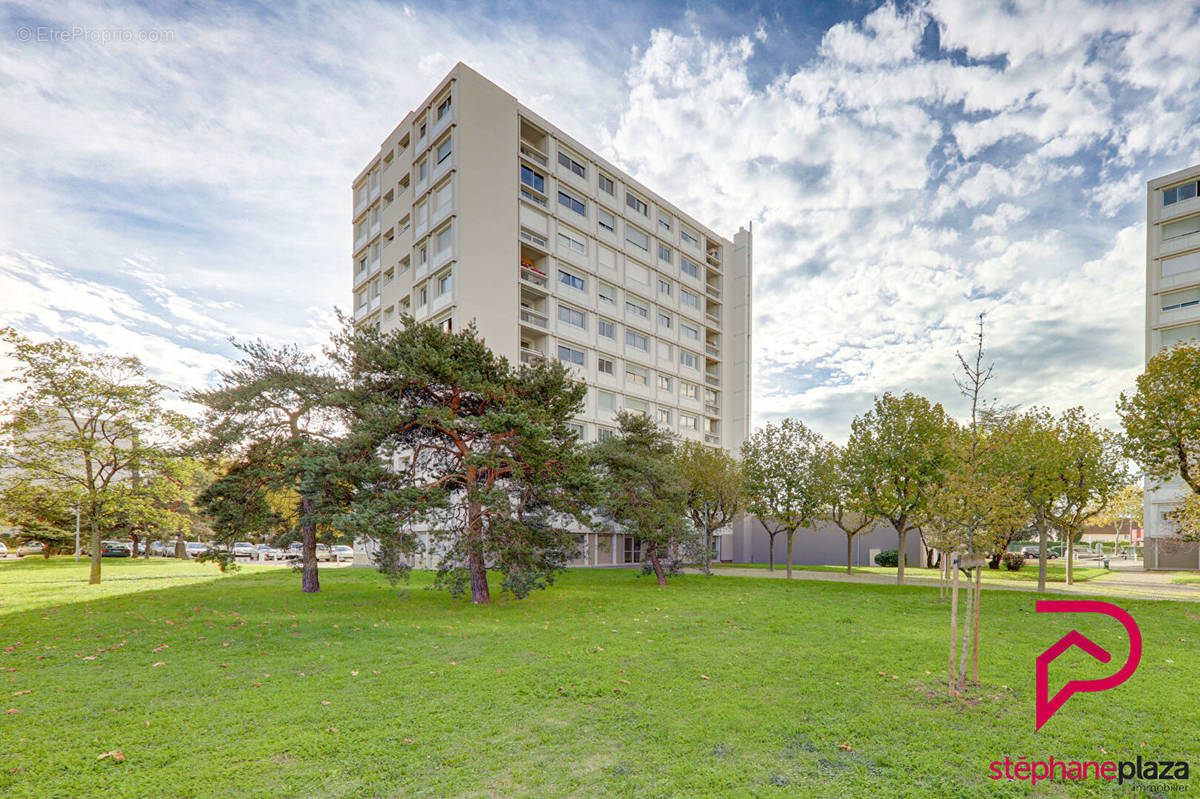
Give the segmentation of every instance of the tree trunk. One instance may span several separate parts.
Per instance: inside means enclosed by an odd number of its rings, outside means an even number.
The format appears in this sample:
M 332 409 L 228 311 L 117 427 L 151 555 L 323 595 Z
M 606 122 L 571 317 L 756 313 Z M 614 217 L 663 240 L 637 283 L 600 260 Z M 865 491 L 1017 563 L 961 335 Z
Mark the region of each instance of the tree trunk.
M 793 546 L 795 531 L 790 529 L 787 533 L 787 541 L 786 554 L 787 558 L 786 571 L 787 580 L 792 578 L 793 564 Z
M 477 502 L 469 502 L 468 507 L 468 540 L 467 555 L 471 589 L 471 602 L 477 604 L 485 604 L 490 603 L 490 592 L 487 581 L 486 562 L 484 551 L 481 509 Z
M 139 537 L 137 533 L 130 533 L 133 548 L 132 557 L 136 558 L 138 554 Z
M 704 528 L 704 543 L 703 570 L 706 575 L 711 576 L 711 554 L 712 546 L 711 519 L 706 517 Z
M 320 591 L 318 564 L 316 557 L 316 531 L 315 524 L 312 520 L 313 504 L 311 497 L 304 496 L 301 502 L 302 520 L 302 593 L 315 593 Z
M 953 571 L 951 598 L 952 603 L 949 654 L 949 666 L 948 687 L 950 696 L 954 696 L 956 692 L 956 654 L 957 632 L 958 598 L 958 585 L 959 581 L 957 565 L 953 562 L 955 556 L 951 555 L 950 567 Z
M 963 690 L 965 685 L 970 637 L 970 629 L 973 607 L 973 570 L 968 571 L 966 584 L 967 596 L 961 648 L 961 653 L 956 680 L 956 690 Z
M 186 543 L 181 532 L 177 538 L 175 544 L 175 557 L 178 559 L 187 559 Z
M 656 545 L 650 545 L 648 549 L 647 555 L 650 560 L 652 568 L 656 576 L 658 586 L 667 586 L 667 581 L 658 554 Z
M 978 668 L 979 654 L 980 620 L 981 588 L 982 569 L 977 569 L 976 571 L 973 625 L 972 668 L 972 679 L 977 685 L 979 682 L 979 666 Z
M 89 580 L 89 585 L 101 584 L 101 542 L 98 521 L 97 503 L 93 501 L 91 505 L 91 560 Z
M 1039 536 L 1039 563 L 1038 586 L 1038 592 L 1044 592 L 1046 587 L 1047 573 L 1047 533 L 1045 524 L 1039 522 L 1037 525 Z
M 774 542 L 777 532 L 768 532 L 769 542 L 769 571 L 774 571 Z
M 852 575 L 853 548 L 852 547 L 853 535 L 847 532 L 847 574 Z
M 898 525 L 898 561 L 897 584 L 903 586 L 906 561 L 906 540 L 907 530 L 904 521 Z
M 1074 542 L 1074 535 L 1070 533 L 1067 534 L 1066 567 L 1066 585 L 1073 585 L 1073 564 Z

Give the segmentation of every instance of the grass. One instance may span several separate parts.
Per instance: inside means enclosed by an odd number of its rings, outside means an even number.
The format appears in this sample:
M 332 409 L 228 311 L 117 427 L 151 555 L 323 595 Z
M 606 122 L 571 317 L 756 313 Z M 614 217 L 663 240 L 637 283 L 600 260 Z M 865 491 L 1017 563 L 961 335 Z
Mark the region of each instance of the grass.
M 320 595 L 300 595 L 297 577 L 285 568 L 218 576 L 198 564 L 113 562 L 101 591 L 81 586 L 87 565 L 54 559 L 0 564 L 0 795 L 7 797 L 516 797 L 833 796 L 946 797 L 1136 795 L 1127 784 L 996 783 L 987 778 L 989 762 L 1009 756 L 1099 759 L 1200 758 L 1200 687 L 1193 675 L 1200 653 L 1200 617 L 1189 603 L 1126 601 L 1146 640 L 1141 666 L 1130 682 L 1103 694 L 1077 694 L 1039 733 L 1034 733 L 1033 658 L 1074 627 L 1119 657 L 1126 650 L 1114 623 L 1089 616 L 1035 616 L 1030 593 L 995 592 L 984 595 L 982 683 L 965 702 L 945 699 L 948 607 L 932 588 L 686 575 L 664 589 L 628 570 L 572 571 L 549 591 L 480 608 L 428 589 L 427 573 L 400 592 L 369 569 L 324 571 Z M 1051 682 L 1106 676 L 1112 670 L 1074 649 L 1054 663 Z M 39 599 L 22 607 L 23 592 L 39 586 Z M 125 762 L 97 756 L 121 750 Z
M 1037 582 L 1038 574 L 1036 561 L 1017 571 L 983 569 L 983 582 Z M 1074 569 L 1074 582 L 1084 582 L 1111 572 L 1111 569 L 1087 567 L 1081 567 L 1077 565 Z M 936 580 L 940 576 L 941 570 L 910 566 L 905 569 L 906 577 L 923 578 Z M 1047 563 L 1047 583 L 1066 583 L 1065 566 L 1061 564 Z M 876 574 L 896 577 L 896 567 L 853 567 L 853 574 Z M 792 570 L 831 572 L 845 573 L 845 566 L 817 565 L 794 565 Z M 713 568 L 742 568 L 767 569 L 769 564 L 751 563 L 712 563 Z M 786 571 L 786 564 L 777 563 L 775 567 L 776 571 Z

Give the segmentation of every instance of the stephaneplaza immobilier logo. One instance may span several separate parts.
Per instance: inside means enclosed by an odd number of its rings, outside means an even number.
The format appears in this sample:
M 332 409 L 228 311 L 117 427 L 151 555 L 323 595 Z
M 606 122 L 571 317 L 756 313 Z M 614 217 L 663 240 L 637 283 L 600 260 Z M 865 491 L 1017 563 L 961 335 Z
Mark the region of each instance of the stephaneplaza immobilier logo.
M 1126 611 L 1110 603 L 1091 600 L 1041 600 L 1036 603 L 1037 613 L 1094 613 L 1110 616 L 1123 624 L 1129 639 L 1129 653 L 1122 667 L 1110 676 L 1099 679 L 1069 681 L 1054 697 L 1049 697 L 1049 665 L 1072 646 L 1079 647 L 1102 663 L 1108 663 L 1112 658 L 1109 652 L 1073 629 L 1036 658 L 1036 729 L 1040 730 L 1074 693 L 1103 691 L 1117 687 L 1131 677 L 1138 667 L 1142 651 L 1142 639 L 1139 627 Z M 1094 761 L 1059 760 L 1052 756 L 1047 759 L 1018 758 L 1015 762 L 1011 757 L 990 763 L 990 779 L 1027 781 L 1033 784 L 1048 780 L 1075 781 L 1093 779 L 1124 782 L 1156 780 L 1155 791 L 1184 791 L 1187 787 L 1177 782 L 1165 784 L 1161 781 L 1185 781 L 1189 779 L 1189 764 L 1185 761 L 1149 759 Z

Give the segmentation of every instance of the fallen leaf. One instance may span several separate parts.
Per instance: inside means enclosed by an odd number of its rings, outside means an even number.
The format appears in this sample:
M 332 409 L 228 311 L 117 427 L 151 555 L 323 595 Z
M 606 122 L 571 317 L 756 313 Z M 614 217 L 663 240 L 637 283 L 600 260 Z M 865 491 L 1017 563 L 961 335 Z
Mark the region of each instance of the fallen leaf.
M 6 711 L 7 714 L 17 714 L 21 711 L 20 710 L 16 708 L 11 708 Z
M 699 675 L 701 679 L 705 680 L 709 680 L 711 678 L 706 675 L 702 674 L 700 675 Z
M 126 758 L 124 754 L 121 750 L 113 750 L 97 756 L 97 760 L 109 758 L 116 762 L 124 762 Z
M 839 750 L 848 752 L 851 751 L 851 745 L 848 743 L 842 743 L 838 745 Z
M 151 666 L 156 667 L 166 665 L 165 662 L 159 661 L 160 662 L 156 662 Z
M 24 690 L 18 691 L 13 693 L 12 696 L 20 696 L 29 694 L 33 691 L 30 689 L 28 690 Z
M 359 675 L 359 671 L 355 670 L 352 670 L 351 673 L 352 676 L 357 676 Z
M 409 744 L 414 743 L 413 739 L 406 738 L 402 740 L 404 743 L 408 743 Z
M 331 704 L 331 702 L 327 700 L 325 700 L 320 703 L 323 706 L 327 706 Z
M 326 728 L 328 732 L 335 733 L 339 732 L 339 729 L 335 727 Z
M 631 684 L 629 680 L 622 678 L 619 681 L 624 684 L 628 685 Z

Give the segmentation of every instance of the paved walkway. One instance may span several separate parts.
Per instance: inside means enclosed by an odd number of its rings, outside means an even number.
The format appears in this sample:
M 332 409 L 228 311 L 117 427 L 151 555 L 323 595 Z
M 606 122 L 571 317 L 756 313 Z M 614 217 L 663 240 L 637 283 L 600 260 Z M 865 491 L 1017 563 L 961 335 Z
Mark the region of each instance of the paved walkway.
M 1069 586 L 1062 583 L 1048 583 L 1046 593 L 1120 597 L 1142 599 L 1161 599 L 1200 602 L 1200 584 L 1178 584 L 1171 581 L 1182 573 L 1145 571 L 1139 562 L 1112 561 L 1110 565 L 1111 573 Z M 792 579 L 895 585 L 895 576 L 870 573 L 854 573 L 794 570 Z M 712 573 L 717 576 L 733 576 L 775 579 L 786 579 L 786 568 L 777 567 L 774 572 L 764 569 L 728 567 L 715 567 Z M 1037 592 L 1036 582 L 988 581 L 985 570 L 984 589 Z M 906 584 L 936 586 L 939 581 L 935 578 L 906 575 Z M 1094 562 L 1084 561 L 1079 563 L 1080 568 L 1095 566 Z

